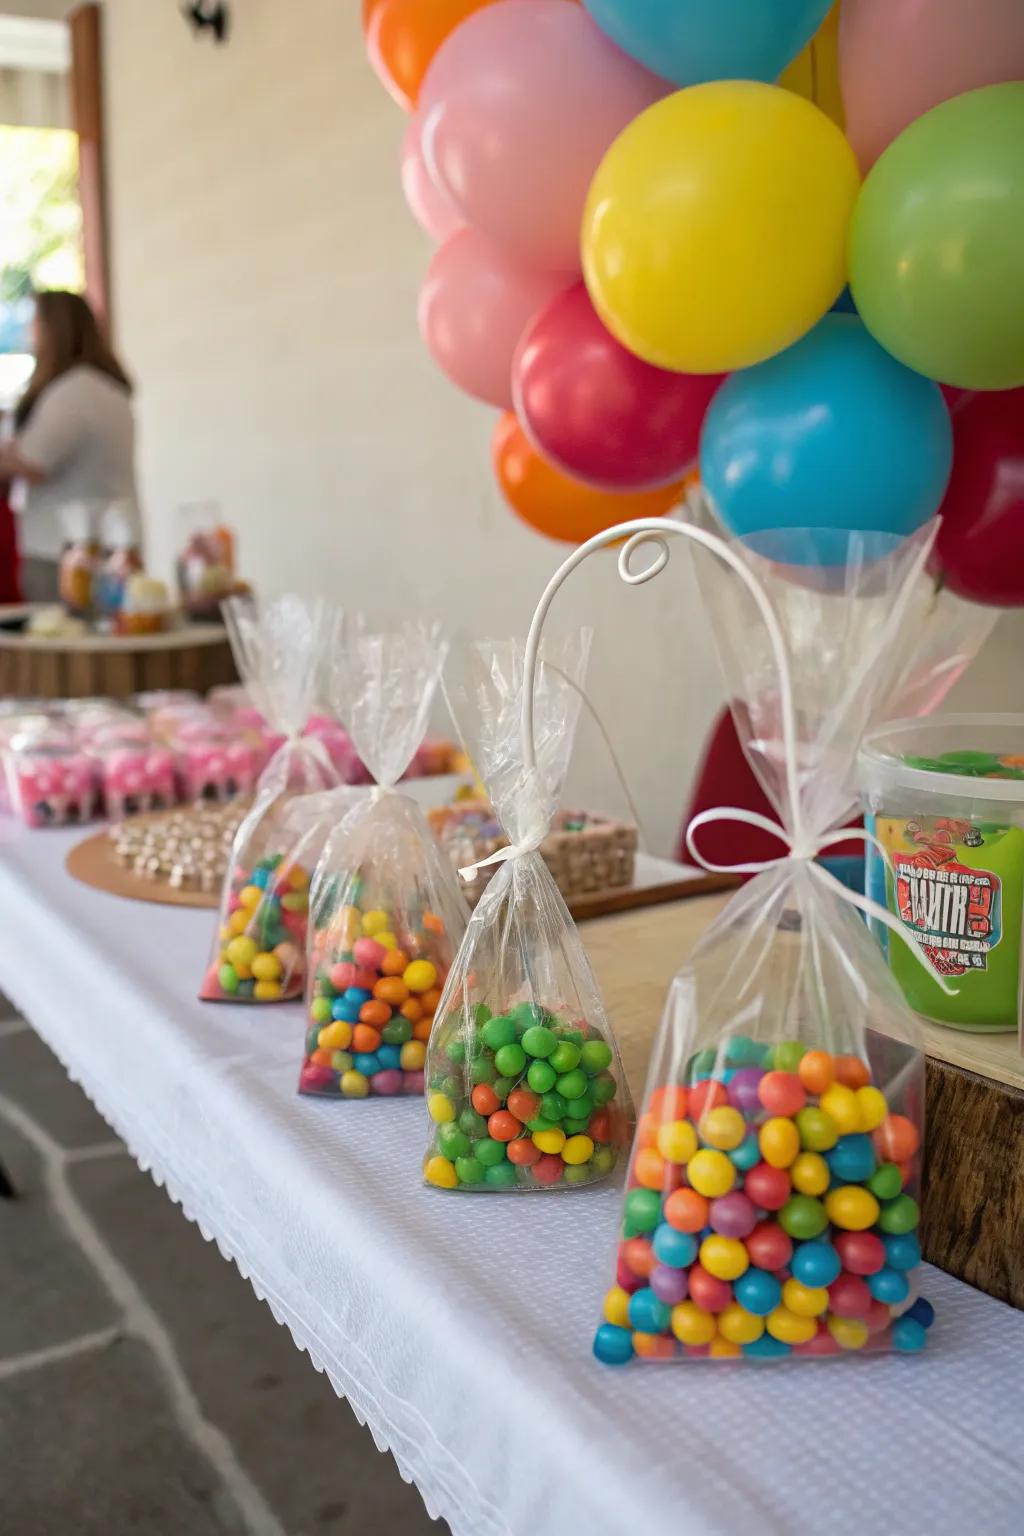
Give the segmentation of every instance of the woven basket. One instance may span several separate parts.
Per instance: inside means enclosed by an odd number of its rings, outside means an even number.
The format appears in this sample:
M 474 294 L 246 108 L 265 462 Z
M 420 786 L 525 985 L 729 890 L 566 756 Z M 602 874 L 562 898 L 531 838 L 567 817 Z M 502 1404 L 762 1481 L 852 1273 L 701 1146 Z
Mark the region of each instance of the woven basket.
M 567 904 L 581 897 L 629 887 L 633 884 L 638 837 L 637 826 L 612 821 L 580 812 L 561 811 L 539 850 Z M 458 868 L 487 857 L 508 843 L 506 836 L 483 837 L 472 832 L 469 826 L 460 822 L 459 810 L 448 809 L 429 815 L 433 828 Z M 498 866 L 488 866 L 462 887 L 469 905 L 475 906 Z

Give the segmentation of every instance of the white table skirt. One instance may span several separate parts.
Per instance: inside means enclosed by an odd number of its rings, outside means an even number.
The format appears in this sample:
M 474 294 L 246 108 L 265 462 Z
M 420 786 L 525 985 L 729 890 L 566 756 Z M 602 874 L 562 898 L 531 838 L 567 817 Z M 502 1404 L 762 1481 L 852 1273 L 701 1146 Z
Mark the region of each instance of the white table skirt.
M 213 921 L 208 913 L 128 903 L 72 883 L 62 863 L 77 834 L 20 832 L 7 823 L 0 837 L 0 985 L 47 1041 L 140 1162 L 240 1270 L 419 1488 L 431 1512 L 446 1517 L 456 1536 L 687 1536 L 693 1532 L 749 1536 L 946 1536 L 1018 1536 L 1024 1526 L 1024 1316 L 933 1270 L 923 1288 L 940 1315 L 921 1357 L 788 1363 L 755 1370 L 738 1364 L 598 1366 L 589 1352 L 603 1292 L 609 1283 L 621 1192 L 613 1188 L 547 1196 L 462 1196 L 425 1190 L 419 1179 L 426 1124 L 422 1101 L 349 1103 L 300 1099 L 295 1092 L 304 1032 L 300 1006 L 258 1010 L 195 1001 Z

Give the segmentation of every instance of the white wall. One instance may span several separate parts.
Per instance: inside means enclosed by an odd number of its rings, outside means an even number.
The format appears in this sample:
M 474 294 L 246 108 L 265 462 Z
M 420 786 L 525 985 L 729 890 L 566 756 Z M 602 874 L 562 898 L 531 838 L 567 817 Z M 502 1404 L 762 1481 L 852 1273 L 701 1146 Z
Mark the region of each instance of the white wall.
M 233 37 L 226 48 L 193 38 L 171 1 L 106 0 L 106 58 L 115 312 L 119 344 L 140 385 L 141 466 L 153 564 L 168 566 L 181 533 L 177 507 L 190 500 L 216 498 L 239 530 L 244 567 L 263 590 L 321 590 L 348 604 L 394 614 L 430 610 L 480 633 L 523 632 L 546 577 L 565 551 L 522 527 L 502 503 L 492 481 L 487 445 L 495 414 L 463 398 L 434 370 L 416 334 L 416 291 L 429 251 L 401 201 L 396 158 L 405 119 L 375 81 L 362 51 L 357 0 L 251 0 L 235 5 Z M 667 849 L 677 830 L 687 786 L 720 690 L 685 552 L 678 551 L 671 572 L 640 592 L 619 587 L 610 555 L 576 575 L 557 608 L 563 622 L 593 621 L 599 631 L 590 692 L 612 732 L 657 849 Z M 589 806 L 621 809 L 607 759 L 591 726 L 583 724 L 572 788 Z

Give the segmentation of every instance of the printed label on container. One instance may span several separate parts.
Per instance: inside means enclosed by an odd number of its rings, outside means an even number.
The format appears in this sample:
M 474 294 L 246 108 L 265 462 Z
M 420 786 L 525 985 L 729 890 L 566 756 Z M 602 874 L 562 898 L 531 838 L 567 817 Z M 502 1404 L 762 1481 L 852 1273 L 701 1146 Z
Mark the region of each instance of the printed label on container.
M 897 910 L 902 921 L 920 940 L 931 965 L 939 976 L 955 976 L 987 968 L 989 954 L 1002 938 L 1001 918 L 1002 896 L 1001 880 L 993 872 L 965 867 L 953 858 L 940 864 L 923 851 L 912 855 L 896 853 L 894 859 Z

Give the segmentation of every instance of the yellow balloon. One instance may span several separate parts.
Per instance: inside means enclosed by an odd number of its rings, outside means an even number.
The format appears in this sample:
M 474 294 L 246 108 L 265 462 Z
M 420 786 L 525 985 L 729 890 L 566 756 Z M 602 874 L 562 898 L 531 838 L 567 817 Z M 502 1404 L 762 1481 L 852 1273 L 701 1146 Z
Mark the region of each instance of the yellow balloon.
M 840 86 L 838 50 L 840 8 L 838 2 L 831 9 L 815 35 L 802 51 L 783 72 L 778 81 L 779 85 L 811 101 L 830 117 L 841 129 L 845 129 L 845 115 Z
M 719 373 L 754 365 L 793 344 L 826 313 L 846 284 L 845 235 L 860 183 L 855 154 L 839 129 L 812 103 L 779 87 L 752 81 L 720 81 L 689 87 L 643 112 L 615 141 L 599 167 L 589 192 L 582 232 L 583 273 L 592 299 L 605 325 L 626 347 L 651 364 L 683 373 Z

